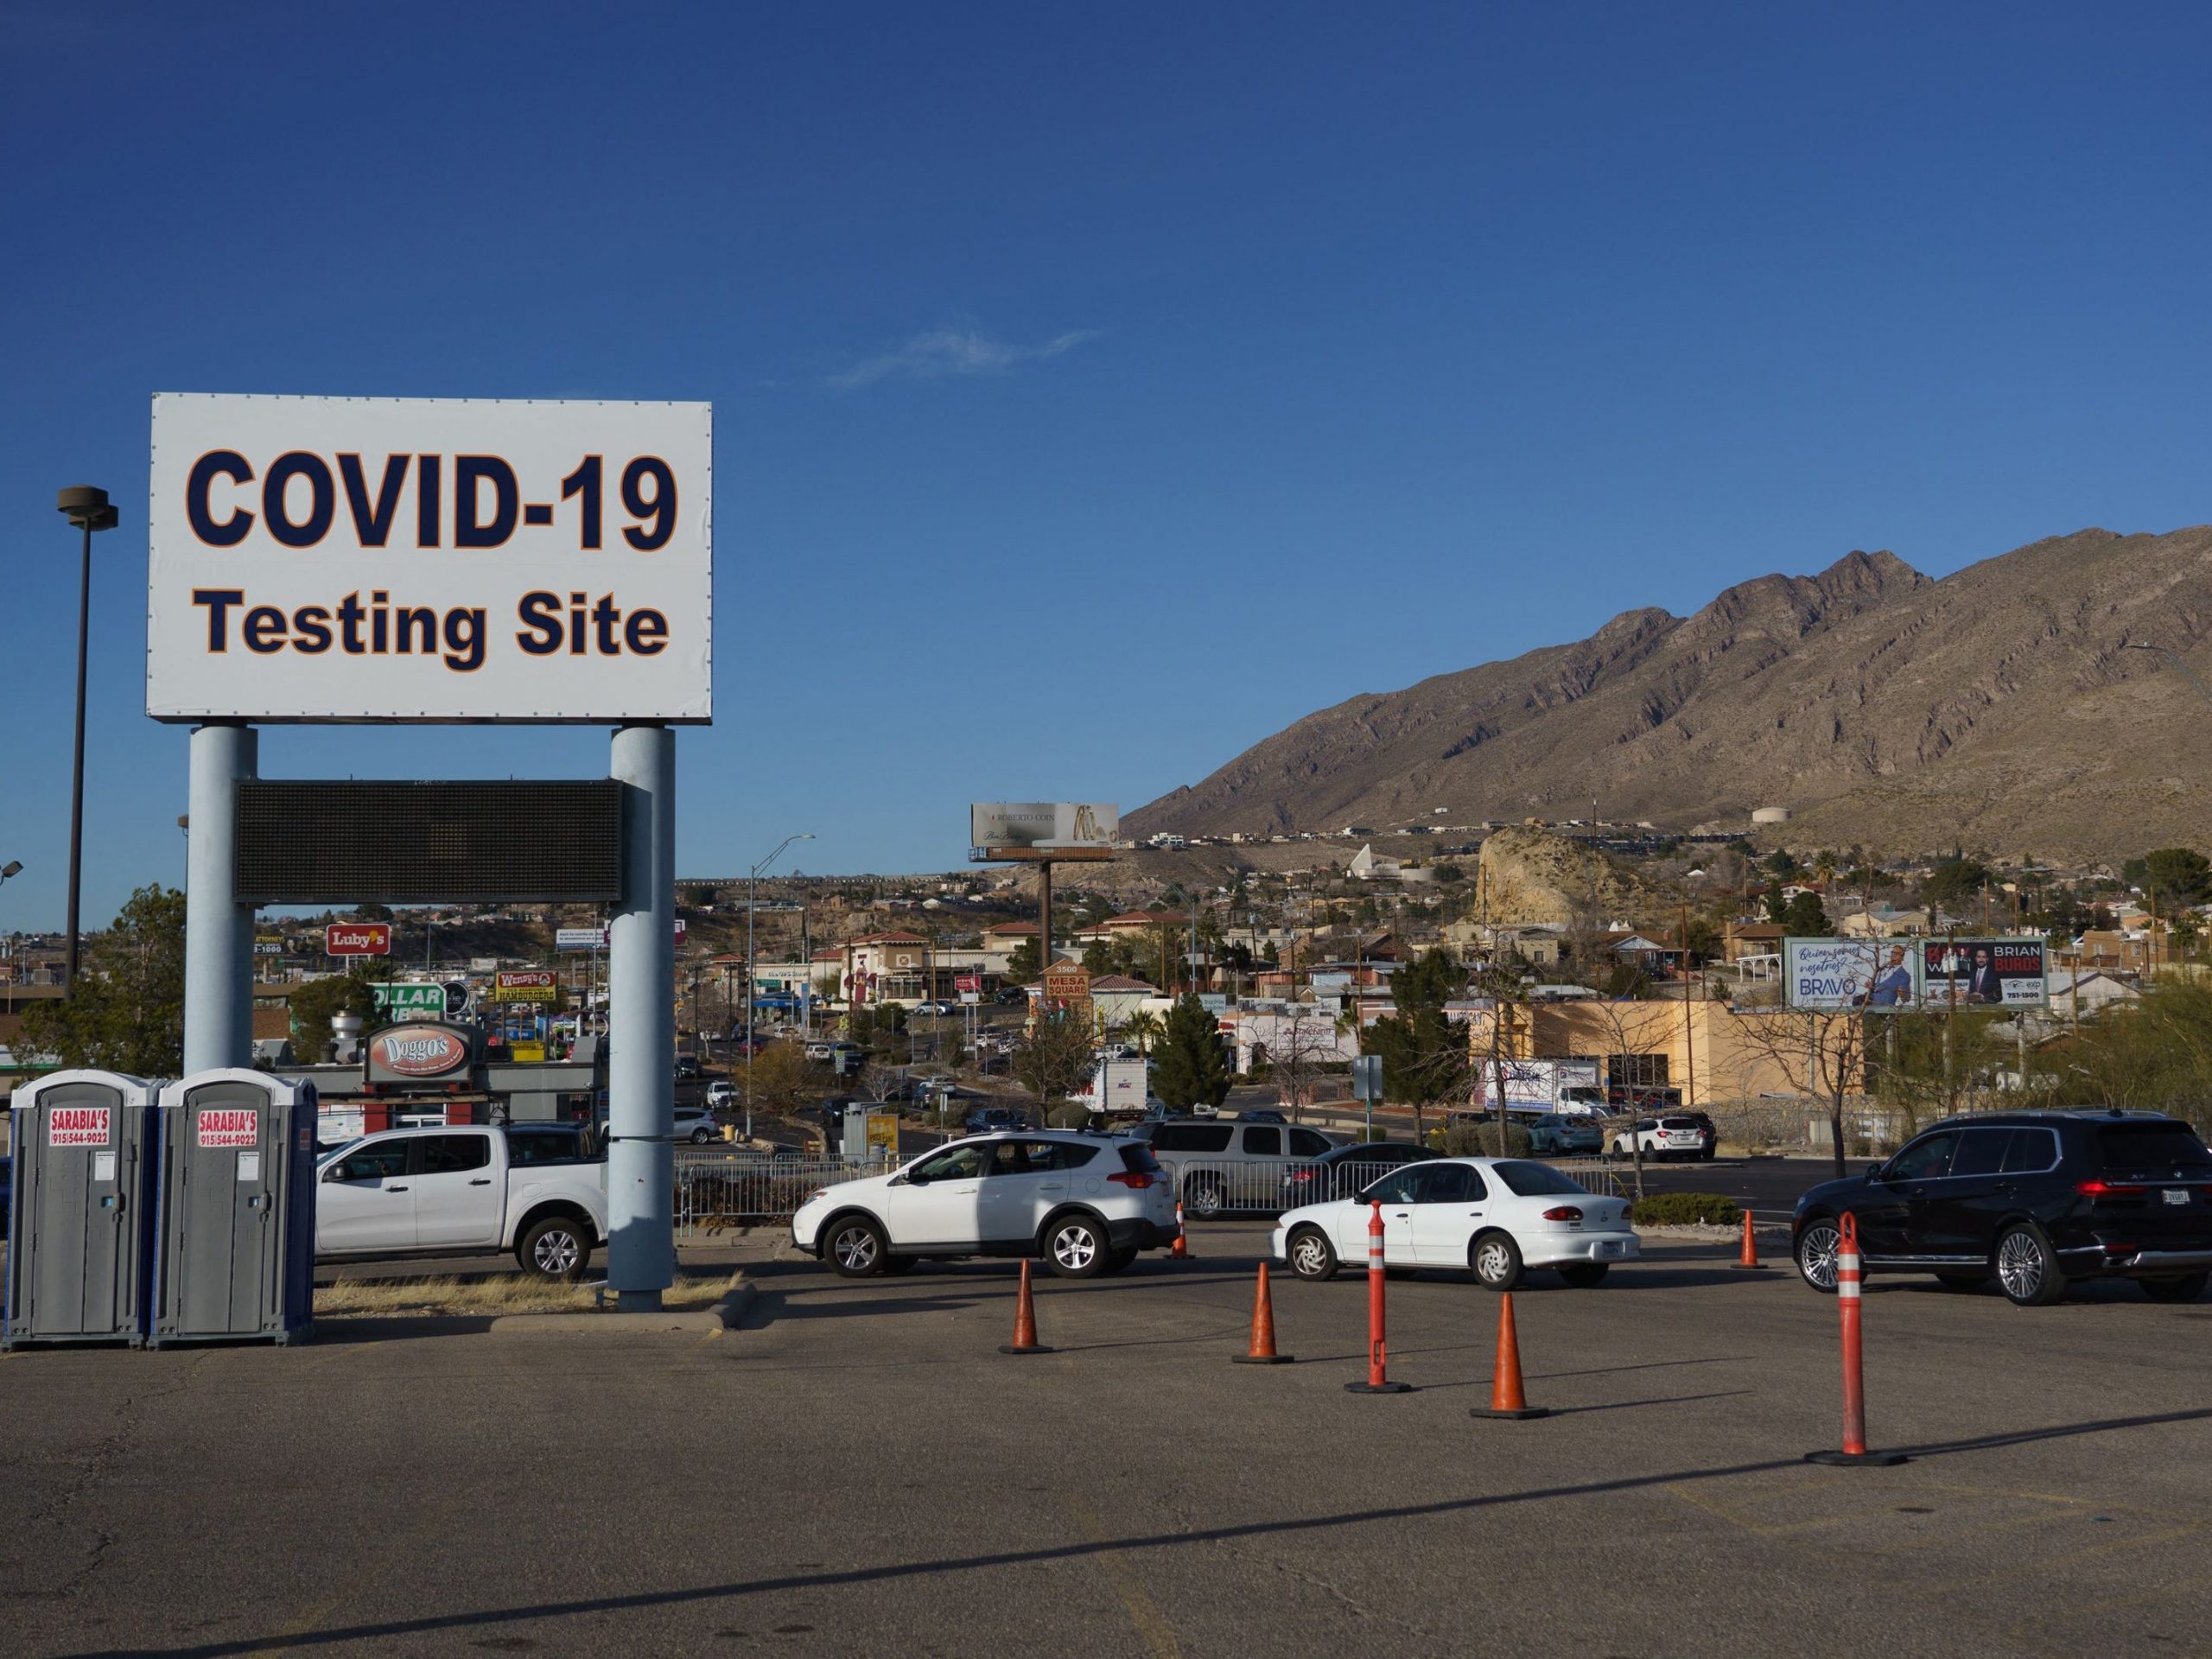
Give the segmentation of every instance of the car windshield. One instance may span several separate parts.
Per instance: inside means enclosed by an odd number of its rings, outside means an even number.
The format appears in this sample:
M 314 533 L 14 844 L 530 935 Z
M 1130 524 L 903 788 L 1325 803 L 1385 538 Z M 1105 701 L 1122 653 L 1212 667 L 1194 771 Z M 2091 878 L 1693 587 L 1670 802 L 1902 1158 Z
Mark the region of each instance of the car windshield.
M 1550 1165 L 1522 1160 L 1503 1160 L 1491 1166 L 1496 1174 L 1515 1195 L 1525 1197 L 1559 1194 L 1585 1194 L 1586 1190 Z
M 2119 1123 L 2099 1128 L 2095 1135 L 2101 1168 L 2107 1171 L 2125 1172 L 2162 1167 L 2212 1167 L 2212 1154 L 2191 1129 L 2176 1122 Z

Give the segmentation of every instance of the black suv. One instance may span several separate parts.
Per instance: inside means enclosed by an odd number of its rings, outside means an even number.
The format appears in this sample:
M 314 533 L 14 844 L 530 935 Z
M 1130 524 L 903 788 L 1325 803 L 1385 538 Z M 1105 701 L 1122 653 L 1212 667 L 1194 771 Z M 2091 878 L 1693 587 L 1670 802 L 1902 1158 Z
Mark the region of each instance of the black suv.
M 1993 1278 L 2013 1303 L 2034 1306 L 2056 1301 L 2071 1279 L 2112 1275 L 2136 1279 L 2154 1300 L 2181 1302 L 2198 1298 L 2212 1276 L 2212 1154 L 2190 1124 L 2154 1112 L 2048 1110 L 1981 1115 L 1940 1122 L 1861 1176 L 1815 1185 L 1797 1200 L 1793 1232 L 1795 1258 L 1802 1279 L 1818 1291 L 1834 1292 L 1841 1214 L 1853 1215 L 1866 1270 L 1931 1272 L 1946 1286 L 1968 1289 Z

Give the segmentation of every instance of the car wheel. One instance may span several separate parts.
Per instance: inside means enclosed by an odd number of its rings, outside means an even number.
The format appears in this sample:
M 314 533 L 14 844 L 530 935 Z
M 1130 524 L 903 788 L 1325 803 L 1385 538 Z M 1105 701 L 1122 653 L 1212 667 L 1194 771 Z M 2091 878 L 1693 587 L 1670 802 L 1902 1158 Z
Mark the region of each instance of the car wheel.
M 709 1144 L 713 1138 L 707 1129 L 702 1128 L 694 1132 L 690 1138 L 692 1143 L 696 1145 Z
M 1480 1235 L 1470 1248 L 1470 1266 L 1479 1283 L 1494 1291 L 1505 1292 L 1516 1288 L 1522 1274 L 1522 1255 L 1510 1236 L 1499 1230 Z
M 591 1242 L 588 1231 L 570 1217 L 550 1216 L 531 1224 L 518 1243 L 517 1255 L 524 1272 L 543 1279 L 574 1281 L 582 1277 L 590 1259 Z
M 1083 1216 L 1069 1216 L 1055 1221 L 1048 1226 L 1046 1245 L 1046 1258 L 1052 1271 L 1059 1276 L 1075 1278 L 1094 1276 L 1103 1270 L 1111 1249 L 1100 1224 Z
M 1191 1215 L 1202 1219 L 1210 1219 L 1218 1216 L 1224 1206 L 1224 1194 L 1219 1183 L 1214 1180 L 1201 1180 L 1193 1184 L 1188 1194 L 1187 1208 Z
M 1994 1266 L 2000 1290 L 2018 1306 L 2046 1306 L 2059 1300 L 2065 1289 L 2065 1281 L 2048 1238 L 2033 1224 L 2020 1224 L 2006 1229 L 1998 1239 L 1994 1253 Z
M 1294 1232 L 1287 1243 L 1287 1257 L 1292 1270 L 1299 1278 L 1316 1281 L 1332 1280 L 1338 1270 L 1338 1262 L 1335 1252 L 1325 1235 L 1318 1228 L 1304 1227 Z
M 1602 1283 L 1607 1274 L 1610 1263 L 1581 1263 L 1562 1267 L 1559 1272 L 1567 1286 L 1576 1288 L 1593 1287 Z
M 2163 1303 L 2184 1303 L 2196 1300 L 2202 1294 L 2212 1274 L 2200 1272 L 2171 1279 L 2146 1280 L 2139 1281 L 2145 1294 L 2154 1301 Z
M 880 1226 L 864 1216 L 849 1216 L 838 1220 L 830 1231 L 825 1250 L 826 1258 L 836 1273 L 843 1277 L 867 1277 L 883 1270 L 887 1256 L 886 1242 Z
M 1834 1294 L 1837 1289 L 1841 1241 L 1840 1228 L 1832 1217 L 1821 1217 L 1808 1224 L 1798 1236 L 1794 1254 L 1797 1268 L 1804 1283 L 1822 1294 Z
M 1984 1275 L 1978 1274 L 1952 1273 L 1938 1273 L 1936 1276 L 1938 1283 L 1945 1288 L 1956 1291 L 1972 1291 L 1979 1289 L 1986 1281 Z

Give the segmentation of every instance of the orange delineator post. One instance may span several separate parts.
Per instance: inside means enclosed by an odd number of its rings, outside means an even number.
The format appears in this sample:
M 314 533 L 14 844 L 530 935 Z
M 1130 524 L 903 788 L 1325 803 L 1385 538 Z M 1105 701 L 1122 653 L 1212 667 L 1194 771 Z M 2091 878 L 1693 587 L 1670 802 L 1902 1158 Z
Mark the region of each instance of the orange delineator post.
M 1369 1374 L 1366 1381 L 1345 1383 L 1345 1391 L 1363 1394 L 1395 1394 L 1412 1391 L 1410 1385 L 1389 1381 L 1386 1375 L 1384 1225 L 1379 1200 L 1372 1201 L 1369 1232 Z
M 1733 1266 L 1739 1270 L 1764 1270 L 1766 1265 L 1759 1261 L 1755 1243 L 1751 1212 L 1747 1206 L 1743 1212 L 1743 1235 L 1738 1262 Z
M 1187 1258 L 1188 1253 L 1185 1226 L 1184 1208 L 1182 1201 L 1179 1196 L 1176 1205 L 1176 1215 L 1177 1232 L 1171 1249 L 1171 1257 L 1179 1259 Z
M 1854 1216 L 1847 1211 L 1841 1218 L 1837 1272 L 1837 1289 L 1842 1351 L 1842 1446 L 1840 1451 L 1819 1451 L 1807 1454 L 1806 1461 L 1834 1465 L 1893 1465 L 1908 1460 L 1904 1453 L 1869 1451 L 1866 1446 L 1861 1319 L 1862 1269 Z
M 1054 1351 L 1038 1343 L 1033 1306 L 1030 1262 L 1025 1258 L 1020 1264 L 1020 1278 L 1013 1343 L 1001 1345 L 1000 1353 L 1008 1355 L 1046 1354 Z
M 1257 1285 L 1248 1355 L 1232 1357 L 1232 1363 L 1243 1364 L 1276 1364 L 1294 1363 L 1291 1357 L 1276 1352 L 1270 1295 L 1269 1265 L 1264 1260 L 1258 1265 Z
M 1524 1392 L 1511 1293 L 1501 1294 L 1497 1357 L 1495 1361 L 1491 1401 L 1489 1408 L 1472 1408 L 1469 1414 L 1473 1417 L 1520 1421 L 1551 1415 L 1549 1408 L 1529 1407 Z

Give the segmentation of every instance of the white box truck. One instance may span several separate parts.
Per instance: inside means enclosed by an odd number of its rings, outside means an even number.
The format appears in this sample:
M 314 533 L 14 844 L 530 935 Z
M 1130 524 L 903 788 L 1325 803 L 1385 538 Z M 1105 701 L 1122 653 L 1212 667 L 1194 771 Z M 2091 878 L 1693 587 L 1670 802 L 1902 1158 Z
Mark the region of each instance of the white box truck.
M 1158 1103 L 1150 1088 L 1151 1062 L 1145 1058 L 1101 1058 L 1094 1073 L 1084 1099 L 1093 1117 L 1135 1119 L 1142 1117 Z

